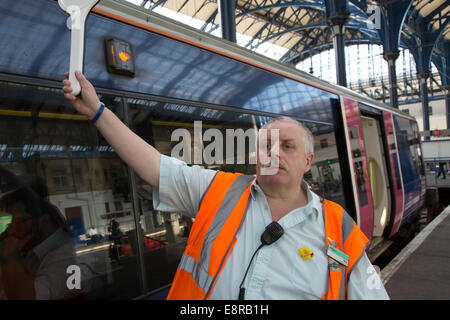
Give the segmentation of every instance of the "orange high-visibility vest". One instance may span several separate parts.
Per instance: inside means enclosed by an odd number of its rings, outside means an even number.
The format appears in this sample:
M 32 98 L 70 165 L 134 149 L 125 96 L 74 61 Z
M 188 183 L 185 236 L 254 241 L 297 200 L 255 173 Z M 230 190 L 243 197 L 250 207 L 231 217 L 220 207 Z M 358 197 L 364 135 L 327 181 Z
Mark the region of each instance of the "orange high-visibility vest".
M 356 264 L 363 255 L 368 242 L 367 238 L 354 221 L 342 207 L 336 203 L 322 199 L 325 224 L 325 235 L 327 246 L 333 245 L 337 249 L 343 252 L 349 256 L 348 265 L 337 264 L 331 257 L 328 257 L 329 267 L 328 291 L 323 297 L 329 300 L 342 300 L 347 299 L 347 286 L 350 274 Z
M 184 299 L 193 300 L 208 299 L 214 287 L 216 281 L 225 263 L 237 240 L 236 235 L 244 220 L 250 197 L 250 187 L 255 178 L 251 176 L 234 173 L 228 173 L 219 171 L 204 194 L 189 236 L 187 245 L 181 259 L 167 299 L 180 300 Z M 348 278 L 353 267 L 362 255 L 368 240 L 356 225 L 349 215 L 338 205 L 325 199 L 324 203 L 325 230 L 327 245 L 332 243 L 337 244 L 336 248 L 345 252 L 349 257 L 348 267 L 334 265 L 329 274 L 329 284 L 328 293 L 323 296 L 328 299 L 345 299 L 346 295 Z

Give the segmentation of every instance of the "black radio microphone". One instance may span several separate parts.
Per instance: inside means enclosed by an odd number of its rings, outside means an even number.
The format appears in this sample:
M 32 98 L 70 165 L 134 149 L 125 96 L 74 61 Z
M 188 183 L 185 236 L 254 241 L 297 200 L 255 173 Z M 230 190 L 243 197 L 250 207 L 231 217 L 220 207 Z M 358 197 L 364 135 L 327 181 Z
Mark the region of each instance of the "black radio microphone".
M 245 292 L 245 288 L 242 287 L 251 264 L 255 256 L 259 249 L 260 249 L 265 245 L 269 245 L 275 242 L 284 234 L 284 230 L 281 225 L 274 221 L 267 226 L 261 236 L 261 245 L 257 248 L 252 257 L 250 261 L 244 276 L 241 283 L 239 287 L 239 295 L 238 300 L 244 300 Z
M 269 245 L 275 242 L 284 234 L 284 230 L 281 225 L 274 221 L 267 226 L 265 230 L 261 236 L 261 239 L 262 245 Z

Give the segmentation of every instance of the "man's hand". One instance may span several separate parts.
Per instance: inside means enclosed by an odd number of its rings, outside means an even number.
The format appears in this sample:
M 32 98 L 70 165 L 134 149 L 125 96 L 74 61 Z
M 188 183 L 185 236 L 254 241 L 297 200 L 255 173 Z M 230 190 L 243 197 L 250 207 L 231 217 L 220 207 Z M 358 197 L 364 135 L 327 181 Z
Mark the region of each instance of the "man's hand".
M 137 135 L 120 120 L 112 111 L 105 107 L 104 111 L 95 123 L 95 126 L 123 161 L 127 163 L 144 181 L 157 188 L 159 187 L 160 159 L 161 154 L 154 148 Z M 81 88 L 81 92 L 80 96 L 75 96 L 69 80 L 63 80 L 63 86 L 62 90 L 66 99 L 70 101 L 76 110 L 81 114 L 87 116 L 89 120 L 94 118 L 101 104 L 94 87 L 84 76 L 81 72 L 77 71 L 74 74 L 80 83 Z M 69 76 L 69 72 L 65 72 L 65 78 Z
M 99 108 L 101 103 L 97 96 L 96 90 L 93 86 L 85 77 L 81 72 L 77 71 L 76 70 L 75 75 L 79 82 L 81 86 L 81 96 L 76 96 L 72 93 L 73 91 L 70 81 L 66 79 L 62 81 L 63 85 L 62 91 L 63 90 L 65 98 L 70 101 L 77 111 L 83 115 L 87 116 L 89 120 L 94 117 L 97 112 Z M 67 71 L 64 75 L 68 78 L 69 74 Z

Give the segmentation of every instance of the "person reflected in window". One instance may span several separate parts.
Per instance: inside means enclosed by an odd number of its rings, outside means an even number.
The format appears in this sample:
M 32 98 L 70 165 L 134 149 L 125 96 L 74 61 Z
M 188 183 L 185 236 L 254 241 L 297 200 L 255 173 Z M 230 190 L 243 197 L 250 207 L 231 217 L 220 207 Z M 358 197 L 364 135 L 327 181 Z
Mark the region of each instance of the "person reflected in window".
M 115 261 L 120 264 L 120 254 L 121 238 L 122 236 L 119 224 L 115 219 L 112 219 L 109 224 L 108 229 L 110 233 L 109 238 L 111 242 L 110 244 L 109 253 L 111 260 Z
M 58 209 L 46 200 L 48 196 L 43 190 L 47 190 L 44 185 L 22 185 L 3 193 L 1 200 L 3 210 L 12 216 L 12 222 L 0 237 L 1 277 L 0 282 L 3 287 L 5 298 L 10 299 L 70 299 L 80 297 L 83 293 L 79 290 L 69 290 L 66 283 L 68 276 L 66 272 L 68 266 L 76 264 L 74 245 L 71 233 L 64 219 Z
M 90 227 L 87 232 L 88 235 L 91 239 L 94 244 L 99 242 L 100 241 L 102 237 L 99 233 L 95 225 L 94 225 Z

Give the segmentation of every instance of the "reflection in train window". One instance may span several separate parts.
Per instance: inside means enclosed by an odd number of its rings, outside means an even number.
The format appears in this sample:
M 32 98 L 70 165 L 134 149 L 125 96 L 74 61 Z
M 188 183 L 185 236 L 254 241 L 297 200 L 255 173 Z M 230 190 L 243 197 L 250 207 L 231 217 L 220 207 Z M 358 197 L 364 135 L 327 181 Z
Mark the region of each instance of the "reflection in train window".
M 196 160 L 195 155 L 176 152 L 174 156 L 180 158 L 189 164 L 196 164 L 204 168 L 232 172 L 237 172 L 254 175 L 256 171 L 255 148 L 250 145 L 256 143 L 256 135 L 252 137 L 250 133 L 256 133 L 255 128 L 259 128 L 273 118 L 228 111 L 221 111 L 205 108 L 196 108 L 175 104 L 132 99 L 126 99 L 129 111 L 130 127 L 142 138 L 154 146 L 163 154 L 170 156 L 182 139 L 178 135 L 174 141 L 173 136 L 177 129 L 183 129 L 188 137 L 191 153 L 195 153 L 196 143 L 201 142 L 199 148 L 203 156 Z M 154 290 L 169 283 L 172 279 L 185 246 L 193 220 L 183 216 L 177 212 L 161 212 L 153 210 L 152 199 L 152 186 L 137 178 L 138 208 L 141 219 L 141 225 L 149 243 L 146 247 L 144 260 L 148 279 L 147 283 L 149 290 Z M 341 174 L 333 126 L 304 123 L 312 131 L 314 138 L 315 158 L 310 172 L 305 175 L 305 179 L 319 195 L 344 206 L 344 198 Z M 223 150 L 216 150 L 221 161 L 212 163 L 205 160 L 205 155 L 213 143 L 215 139 L 206 139 L 209 133 L 219 133 L 224 139 L 233 138 L 235 142 L 231 154 L 227 152 L 226 141 L 223 141 Z M 239 160 L 240 142 L 244 145 L 245 149 L 242 164 Z M 238 129 L 241 135 L 237 135 Z M 201 120 L 201 131 L 199 126 Z
M 418 126 L 416 122 L 411 120 L 410 121 L 410 125 L 414 136 L 412 140 L 413 152 L 418 171 L 421 176 L 424 176 L 425 174 L 423 161 L 423 157 L 421 152 L 420 141 L 420 136 Z
M 252 175 L 256 173 L 256 155 L 255 151 L 256 133 L 253 129 L 261 126 L 262 119 L 256 116 L 241 113 L 221 111 L 205 108 L 196 108 L 175 104 L 132 99 L 126 99 L 129 111 L 130 126 L 139 136 L 152 145 L 161 153 L 168 156 L 174 156 L 190 164 L 195 164 L 208 169 L 238 172 Z M 183 216 L 178 212 L 162 212 L 153 210 L 152 195 L 152 187 L 138 177 L 137 181 L 138 207 L 141 224 L 147 241 L 144 256 L 148 289 L 153 290 L 169 284 L 172 280 L 185 247 L 192 223 L 192 219 Z M 231 149 L 227 150 L 225 140 L 220 144 L 220 148 L 212 148 L 213 144 L 217 142 L 214 137 L 220 137 L 234 142 Z M 189 147 L 184 150 L 177 148 L 184 141 L 188 141 Z M 207 155 L 211 155 L 214 161 L 207 161 Z M 238 131 L 243 134 L 231 135 L 230 128 L 234 134 Z M 180 131 L 188 137 L 183 135 L 177 136 Z M 242 160 L 238 157 L 243 154 Z
M 0 83 L 0 147 L 0 188 L 1 200 L 0 219 L 3 238 L 0 247 L 1 264 L 0 281 L 0 296 L 7 299 L 132 298 L 141 294 L 137 274 L 137 256 L 130 248 L 128 237 L 135 229 L 129 197 L 128 171 L 126 165 L 120 160 L 95 128 L 65 100 L 59 89 L 44 88 L 4 83 Z M 122 119 L 122 107 L 120 99 L 103 95 L 102 101 Z M 16 249 L 21 251 L 21 258 L 16 260 L 3 259 Z M 68 278 L 71 274 L 75 276 L 78 271 L 81 276 L 79 286 L 76 279 L 68 286 Z M 17 247 L 16 237 L 28 239 L 22 247 Z M 116 203 L 114 211 L 107 207 L 104 203 Z
M 152 189 L 137 176 L 132 186 L 128 167 L 120 160 L 98 131 L 65 100 L 58 89 L 0 83 L 0 195 L 0 232 L 3 237 L 11 226 L 15 227 L 25 221 L 31 226 L 22 232 L 28 234 L 34 230 L 40 231 L 25 247 L 23 264 L 31 261 L 35 249 L 50 245 L 49 250 L 34 267 L 32 277 L 18 264 L 2 264 L 0 296 L 8 298 L 40 298 L 55 299 L 76 298 L 103 299 L 134 298 L 146 292 L 167 287 L 171 282 L 187 240 L 192 221 L 176 212 L 163 213 L 155 211 L 152 204 Z M 172 141 L 172 134 L 176 129 L 185 128 L 194 147 L 195 142 L 195 121 L 201 121 L 200 150 L 210 150 L 215 138 L 207 139 L 208 134 L 218 133 L 234 142 L 230 148 L 215 149 L 209 154 L 214 158 L 223 158 L 217 164 L 191 155 L 191 160 L 204 168 L 249 174 L 256 174 L 256 130 L 272 119 L 266 116 L 174 104 L 148 100 L 101 95 L 101 100 L 121 119 L 128 117 L 130 128 L 164 154 L 170 155 L 178 141 Z M 342 181 L 333 126 L 305 123 L 314 135 L 315 158 L 310 172 L 304 178 L 319 195 L 344 205 Z M 80 290 L 67 290 L 68 266 L 78 266 L 82 275 Z M 3 257 L 16 248 L 7 236 L 0 246 L 0 255 Z M 41 219 L 51 222 L 45 232 L 39 229 Z M 142 253 L 139 249 L 136 235 L 142 231 Z M 146 281 L 145 286 L 140 275 L 140 266 L 144 267 Z M 133 207 L 133 189 L 137 200 Z M 129 113 L 123 118 L 124 107 Z
M 394 116 L 394 123 L 396 132 L 397 142 L 399 150 L 400 163 L 402 174 L 403 182 L 405 186 L 405 189 L 409 189 L 411 184 L 416 184 L 419 177 L 418 176 L 421 171 L 421 160 L 418 155 L 417 151 L 419 144 L 419 138 L 413 134 L 412 121 L 398 116 Z
M 399 167 L 397 159 L 397 154 L 398 152 L 396 144 L 394 138 L 395 140 L 395 136 L 393 132 L 392 131 L 389 135 L 389 137 L 388 141 L 390 141 L 391 142 L 390 147 L 389 147 L 391 151 L 390 151 L 394 160 L 393 162 L 395 175 L 396 185 L 397 190 L 401 190 L 401 184 Z
M 317 125 L 309 123 L 303 123 L 312 133 L 314 137 L 314 157 L 311 169 L 304 177 L 315 193 L 324 198 L 338 203 L 345 208 L 345 203 L 342 182 L 342 177 L 336 146 L 336 140 L 333 126 L 325 125 Z
M 364 206 L 368 204 L 368 199 L 366 187 L 362 155 L 361 154 L 361 145 L 360 147 L 358 128 L 354 126 L 349 126 L 350 135 L 351 139 L 351 144 L 354 164 L 358 190 L 360 206 Z

